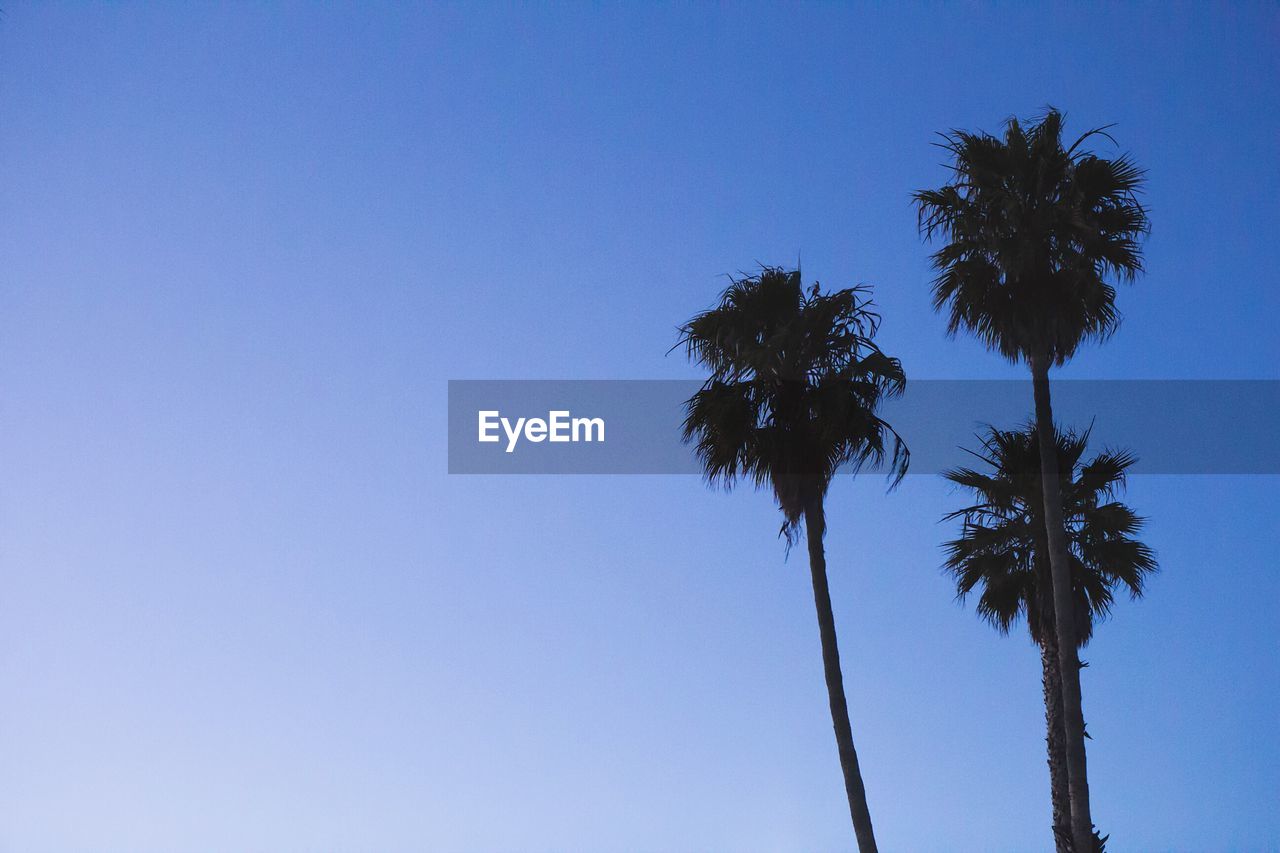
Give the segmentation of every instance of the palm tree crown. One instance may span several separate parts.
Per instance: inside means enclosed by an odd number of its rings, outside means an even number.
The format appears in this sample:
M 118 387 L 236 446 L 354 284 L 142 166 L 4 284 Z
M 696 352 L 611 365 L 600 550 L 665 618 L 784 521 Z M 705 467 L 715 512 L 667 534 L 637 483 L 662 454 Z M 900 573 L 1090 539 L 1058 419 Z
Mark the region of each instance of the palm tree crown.
M 978 502 L 948 515 L 947 519 L 963 518 L 961 537 L 946 544 L 946 568 L 953 576 L 961 599 L 978 590 L 977 612 L 1005 634 L 1023 616 L 1035 643 L 1043 644 L 1045 632 L 1052 632 L 1053 606 L 1049 591 L 1038 438 L 1033 427 L 1017 431 L 988 430 L 977 456 L 991 468 L 990 473 L 962 467 L 945 473 L 946 478 L 976 494 Z M 1144 521 L 1115 497 L 1124 487 L 1127 471 L 1135 460 L 1128 452 L 1103 451 L 1082 465 L 1089 433 L 1057 432 L 1057 451 L 1069 545 L 1077 643 L 1083 647 L 1091 637 L 1095 620 L 1109 614 L 1116 589 L 1125 589 L 1135 598 L 1142 596 L 1145 578 L 1157 569 L 1153 551 L 1135 538 Z
M 909 452 L 895 431 L 875 414 L 881 399 L 901 394 L 906 380 L 899 360 L 885 355 L 873 341 L 880 321 L 863 286 L 823 294 L 818 284 L 803 289 L 799 272 L 765 266 L 758 275 L 733 279 L 717 306 L 696 316 L 681 328 L 681 339 L 691 359 L 710 369 L 711 376 L 687 404 L 683 439 L 693 443 L 709 480 L 730 488 L 740 476 L 772 488 L 785 519 L 782 531 L 792 540 L 807 504 L 824 496 L 833 473 L 844 465 L 856 470 L 888 461 L 891 474 L 898 479 L 905 473 Z
M 1069 359 L 1083 340 L 1106 337 L 1118 323 L 1112 279 L 1130 281 L 1143 269 L 1139 239 L 1148 229 L 1147 214 L 1137 198 L 1144 174 L 1127 155 L 1108 160 L 1080 148 L 1090 136 L 1106 136 L 1106 128 L 1089 131 L 1068 145 L 1063 143 L 1063 115 L 1052 108 L 1040 120 L 1025 126 L 1016 119 L 1008 120 L 1003 137 L 957 130 L 943 136 L 942 146 L 951 156 L 952 181 L 939 189 L 915 192 L 921 229 L 929 239 L 938 233 L 949 242 L 931 256 L 939 274 L 933 285 L 934 307 L 949 310 L 949 331 L 968 330 L 1011 361 L 1038 358 L 1057 365 Z

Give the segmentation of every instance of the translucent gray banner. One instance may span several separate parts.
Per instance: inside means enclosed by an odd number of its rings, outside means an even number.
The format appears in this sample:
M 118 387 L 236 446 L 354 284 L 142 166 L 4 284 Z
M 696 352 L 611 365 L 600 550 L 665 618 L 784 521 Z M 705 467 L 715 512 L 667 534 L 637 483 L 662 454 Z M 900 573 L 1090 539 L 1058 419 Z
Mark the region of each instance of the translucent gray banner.
M 448 384 L 448 469 L 451 474 L 700 474 L 693 451 L 679 440 L 684 403 L 701 385 L 695 381 L 645 380 L 451 380 Z M 1134 474 L 1280 474 L 1280 380 L 1060 380 L 1052 382 L 1054 411 L 1059 426 L 1077 429 L 1092 428 L 1091 448 L 1126 448 L 1138 456 Z M 1033 392 L 1029 381 L 911 380 L 903 397 L 885 402 L 880 415 L 895 427 L 911 449 L 910 474 L 931 474 L 974 461 L 962 448 L 977 448 L 975 433 L 985 425 L 1010 430 L 1030 421 Z

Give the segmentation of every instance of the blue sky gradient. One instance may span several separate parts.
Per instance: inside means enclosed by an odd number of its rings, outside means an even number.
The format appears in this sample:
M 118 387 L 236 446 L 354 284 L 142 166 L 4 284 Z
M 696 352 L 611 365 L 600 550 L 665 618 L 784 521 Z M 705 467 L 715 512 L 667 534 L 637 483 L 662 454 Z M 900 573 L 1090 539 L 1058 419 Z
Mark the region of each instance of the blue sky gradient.
M 452 378 L 689 378 L 698 374 L 669 350 L 679 322 L 713 302 L 727 272 L 802 258 L 806 276 L 832 286 L 872 282 L 885 317 L 881 341 L 918 378 L 1023 378 L 970 339 L 948 340 L 928 301 L 929 268 L 908 194 L 946 179 L 933 134 L 952 127 L 996 129 L 1005 116 L 1060 106 L 1076 130 L 1106 123 L 1149 172 L 1149 275 L 1119 295 L 1125 325 L 1108 345 L 1088 347 L 1060 375 L 1078 378 L 1279 378 L 1273 242 L 1280 225 L 1280 13 L 1270 4 L 885 6 L 9 4 L 0 22 L 0 753 L 0 851 L 806 851 L 851 849 L 805 565 L 776 538 L 780 519 L 766 494 L 713 494 L 694 477 L 447 477 L 445 382 Z M 1143 604 L 1122 603 L 1088 649 L 1084 688 L 1095 818 L 1119 850 L 1280 850 L 1279 652 L 1275 560 L 1276 477 L 1149 477 L 1128 490 L 1163 566 Z M 961 500 L 939 478 L 913 477 L 888 496 L 879 478 L 841 479 L 830 496 L 828 556 L 854 729 L 882 847 L 914 851 L 1045 849 L 1049 813 L 1037 652 L 1023 635 L 1002 638 L 957 603 L 939 570 L 943 515 Z

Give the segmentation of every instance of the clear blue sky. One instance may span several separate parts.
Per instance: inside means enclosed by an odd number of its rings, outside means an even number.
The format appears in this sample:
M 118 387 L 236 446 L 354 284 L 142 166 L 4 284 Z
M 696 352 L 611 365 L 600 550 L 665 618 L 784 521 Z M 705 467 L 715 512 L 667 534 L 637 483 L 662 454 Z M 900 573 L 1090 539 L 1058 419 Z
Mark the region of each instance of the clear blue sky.
M 946 177 L 931 135 L 948 127 L 995 128 L 1005 116 L 1059 105 L 1077 129 L 1117 121 L 1116 136 L 1150 171 L 1149 275 L 1119 298 L 1126 320 L 1114 341 L 1082 352 L 1065 377 L 1277 378 L 1275 236 L 1280 230 L 1280 16 L 1274 5 L 871 6 L 52 4 L 10 3 L 0 17 L 0 805 L 0 851 L 813 851 L 851 848 L 805 566 L 776 539 L 779 519 L 766 494 L 713 494 L 693 477 L 464 478 L 444 474 L 447 378 L 670 378 L 696 375 L 669 349 L 677 323 L 712 301 L 727 271 L 795 260 L 827 285 L 873 282 L 885 315 L 882 342 L 922 379 L 1022 376 L 968 340 L 947 340 L 928 304 L 929 271 L 907 196 Z M 1143 604 L 1123 603 L 1089 649 L 1085 691 L 1096 820 L 1120 850 L 1279 850 L 1277 478 L 1145 477 L 1129 489 L 1164 568 Z M 853 722 L 881 844 L 889 851 L 1043 850 L 1049 818 L 1037 652 L 1022 635 L 1001 638 L 955 602 L 939 570 L 940 516 L 960 500 L 934 477 L 912 477 L 888 497 L 878 479 L 839 482 L 830 501 L 829 559 Z

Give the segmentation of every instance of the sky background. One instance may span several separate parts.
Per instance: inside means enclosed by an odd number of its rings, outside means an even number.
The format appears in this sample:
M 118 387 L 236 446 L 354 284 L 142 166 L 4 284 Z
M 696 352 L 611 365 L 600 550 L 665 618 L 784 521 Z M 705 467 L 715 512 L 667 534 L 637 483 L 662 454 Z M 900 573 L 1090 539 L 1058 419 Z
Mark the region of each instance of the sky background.
M 446 380 L 466 378 L 688 378 L 698 375 L 671 347 L 678 323 L 713 302 L 727 272 L 802 258 L 806 277 L 834 287 L 872 282 L 885 317 L 881 341 L 917 379 L 1023 377 L 970 339 L 948 340 L 928 301 L 930 273 L 908 194 L 946 180 L 933 134 L 952 127 L 996 129 L 1005 117 L 1060 106 L 1076 131 L 1111 122 L 1121 146 L 1149 169 L 1149 275 L 1119 295 L 1125 324 L 1109 344 L 1085 348 L 1062 377 L 1280 379 L 1274 242 L 1280 227 L 1280 12 L 1271 4 L 991 6 L 657 5 L 13 4 L 0 15 L 0 772 L 0 851 L 848 851 L 852 843 L 830 724 L 806 565 L 776 537 L 780 520 L 767 494 L 709 492 L 696 477 L 451 477 L 446 474 Z M 1084 686 L 1095 819 L 1118 851 L 1278 851 L 1280 653 L 1274 544 L 1278 478 L 1146 476 L 1128 490 L 1163 567 L 1142 604 L 1121 603 L 1088 650 Z M 1038 654 L 1023 634 L 1001 637 L 955 600 L 939 569 L 942 516 L 962 500 L 937 477 L 916 476 L 888 495 L 879 478 L 840 479 L 829 500 L 828 556 L 852 719 L 880 844 L 886 851 L 1045 850 L 1049 815 Z

